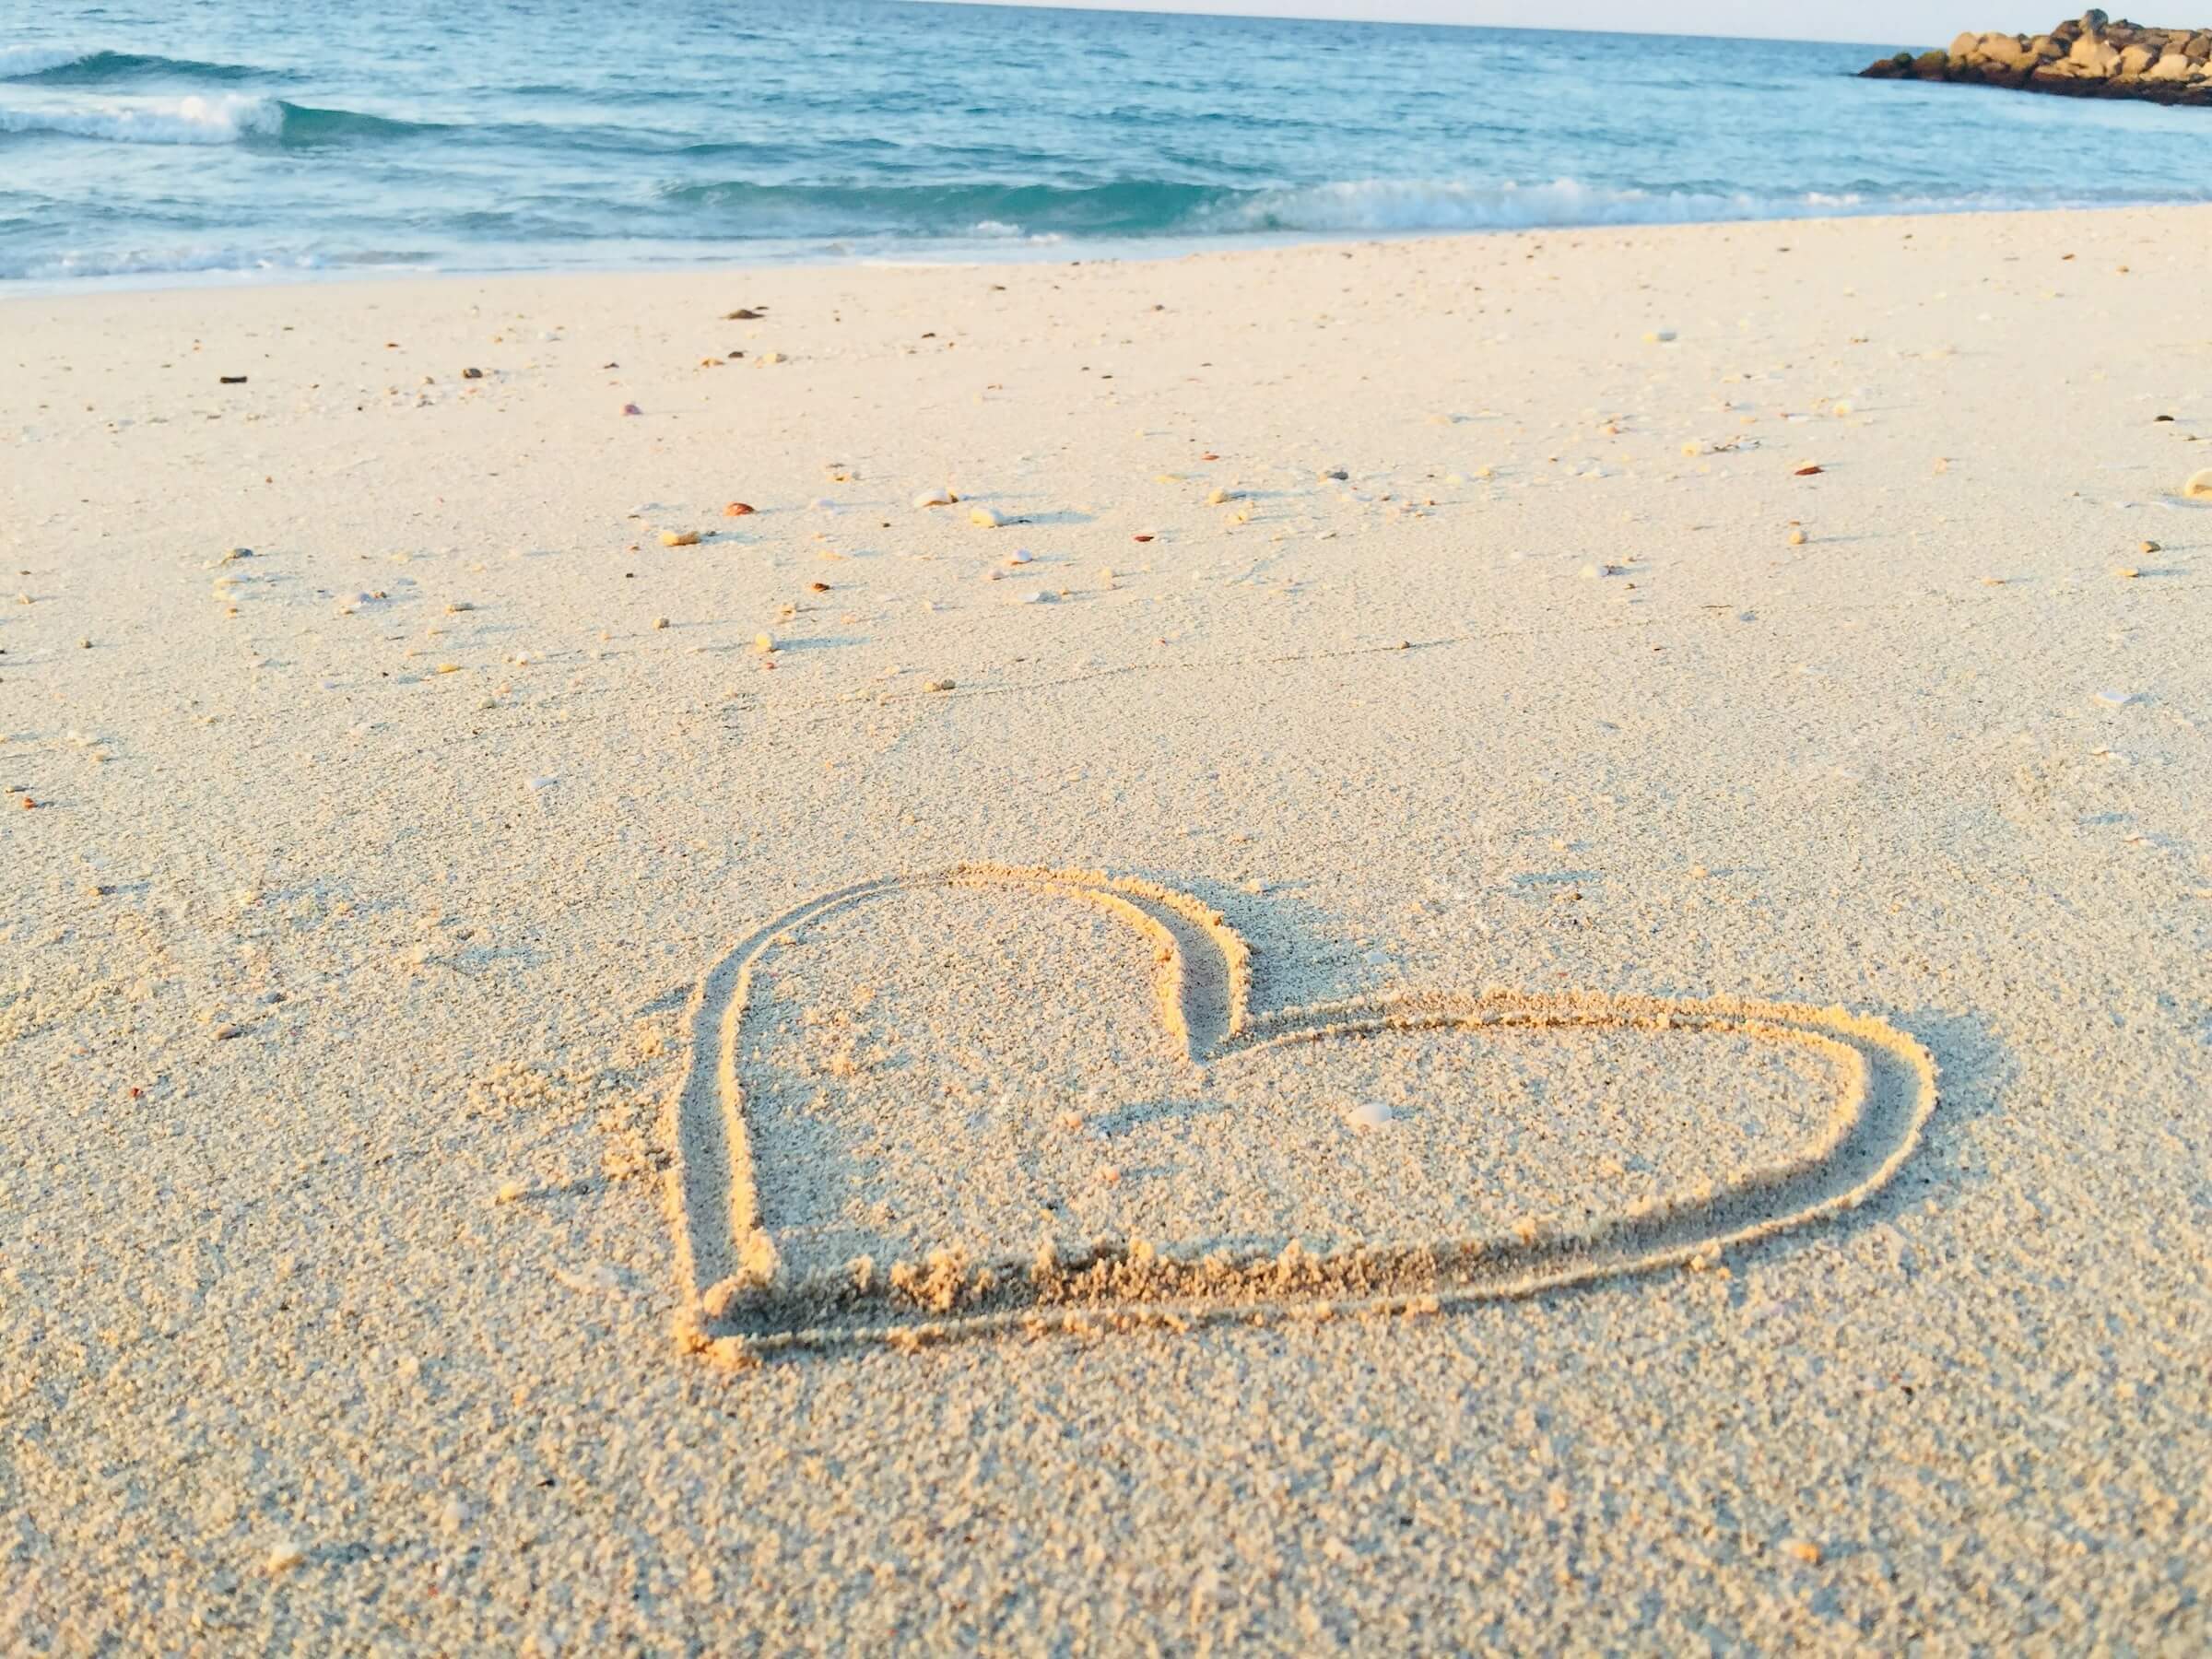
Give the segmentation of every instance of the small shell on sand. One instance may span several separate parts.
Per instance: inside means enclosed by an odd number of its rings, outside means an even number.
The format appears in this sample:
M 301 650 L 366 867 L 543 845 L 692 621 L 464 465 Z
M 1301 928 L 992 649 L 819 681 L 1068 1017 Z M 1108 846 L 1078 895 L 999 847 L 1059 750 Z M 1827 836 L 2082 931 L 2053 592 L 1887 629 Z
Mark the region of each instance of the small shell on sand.
M 1386 1126 L 1394 1120 L 1394 1114 L 1388 1103 L 1379 1100 L 1368 1100 L 1348 1111 L 1346 1115 L 1347 1125 L 1356 1132 L 1367 1132 Z
M 950 489 L 936 489 L 923 492 L 914 497 L 912 505 L 917 509 L 926 509 L 953 504 L 959 499 Z
M 2131 580 L 2139 578 L 2141 573 L 2139 568 L 2129 566 L 2115 566 L 2111 572 L 2115 578 L 2123 580 Z
M 665 616 L 654 618 L 652 626 L 656 630 L 666 629 L 669 626 L 669 620 Z
M 1645 333 L 1643 341 L 1648 344 L 1665 344 L 1676 342 L 1677 335 L 1677 331 L 1672 329 L 1658 329 Z
M 767 655 L 774 653 L 778 648 L 777 642 L 771 633 L 763 631 L 756 636 L 754 642 L 754 651 L 760 654 Z
M 970 522 L 979 527 L 994 528 L 1002 526 L 1008 521 L 994 509 L 985 506 L 975 506 L 970 513 Z
M 275 1543 L 267 1552 L 264 1563 L 265 1571 L 271 1575 L 286 1572 L 302 1564 L 305 1559 L 305 1552 L 296 1542 L 287 1539 Z
M 757 510 L 749 504 L 742 501 L 731 501 L 724 508 L 724 515 L 729 517 L 740 517 L 753 514 Z
M 1008 555 L 1006 560 L 1006 565 L 1018 567 L 1032 563 L 1034 556 L 1027 548 L 1020 548 Z
M 1806 544 L 1807 538 L 1806 532 L 1800 527 L 1792 529 L 1787 539 L 1790 546 L 1803 546 Z
M 940 679 L 926 682 L 924 688 L 928 692 L 949 692 L 955 688 L 955 682 L 950 679 Z
M 1238 499 L 1238 492 L 1224 488 L 1217 487 L 1207 495 L 1206 501 L 1208 505 L 1218 506 Z
M 2141 694 L 2124 690 L 2108 688 L 2100 690 L 2095 694 L 2095 700 L 2105 707 L 2118 708 L 2127 706 L 2138 700 Z
M 641 407 L 633 402 L 625 404 L 621 411 L 624 416 L 641 416 L 642 412 Z
M 701 538 L 700 534 L 695 530 L 678 531 L 667 530 L 661 533 L 660 539 L 663 546 L 671 547 L 700 545 Z
M 2193 500 L 2212 500 L 2212 467 L 2198 471 L 2189 477 L 2183 487 L 2183 497 Z

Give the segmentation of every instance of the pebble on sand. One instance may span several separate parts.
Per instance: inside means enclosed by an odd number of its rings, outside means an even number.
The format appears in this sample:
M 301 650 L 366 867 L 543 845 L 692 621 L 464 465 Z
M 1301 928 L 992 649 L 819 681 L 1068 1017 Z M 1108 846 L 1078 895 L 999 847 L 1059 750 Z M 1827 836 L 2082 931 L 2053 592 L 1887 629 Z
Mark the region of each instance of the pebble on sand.
M 2212 468 L 2206 468 L 2194 473 L 2184 482 L 2183 492 L 2186 499 L 2212 500 Z
M 275 1543 L 266 1553 L 264 1565 L 266 1572 L 273 1575 L 288 1571 L 302 1564 L 305 1559 L 305 1552 L 300 1545 L 288 1538 Z
M 1003 526 L 1008 521 L 999 512 L 987 506 L 975 506 L 971 512 L 970 522 L 979 527 L 994 528 Z
M 661 544 L 670 547 L 700 545 L 701 538 L 700 534 L 695 530 L 677 531 L 666 530 L 660 534 Z
M 948 489 L 935 489 L 923 492 L 914 497 L 912 504 L 915 509 L 923 510 L 954 504 L 959 499 L 955 493 Z
M 622 408 L 621 414 L 628 417 L 641 416 L 642 412 L 641 407 L 633 402 L 625 404 Z

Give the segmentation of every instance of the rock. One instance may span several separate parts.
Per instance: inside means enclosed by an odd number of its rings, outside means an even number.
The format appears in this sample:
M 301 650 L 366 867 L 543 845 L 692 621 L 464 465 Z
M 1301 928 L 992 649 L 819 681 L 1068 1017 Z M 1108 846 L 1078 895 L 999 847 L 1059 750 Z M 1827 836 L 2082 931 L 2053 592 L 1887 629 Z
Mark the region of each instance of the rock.
M 2026 36 L 1997 31 L 1965 31 L 1955 37 L 1947 51 L 1904 52 L 1878 60 L 1861 72 L 1864 77 L 1983 85 L 2077 97 L 2140 99 L 2161 103 L 2212 107 L 2212 29 L 2150 28 L 2124 19 L 2114 23 L 2103 11 L 2093 8 L 2077 19 L 2063 22 L 2045 33 Z
M 2095 74 L 2109 76 L 2120 62 L 2121 54 L 2099 35 L 2086 32 L 2076 40 L 2068 54 L 2069 60 L 2078 67 Z

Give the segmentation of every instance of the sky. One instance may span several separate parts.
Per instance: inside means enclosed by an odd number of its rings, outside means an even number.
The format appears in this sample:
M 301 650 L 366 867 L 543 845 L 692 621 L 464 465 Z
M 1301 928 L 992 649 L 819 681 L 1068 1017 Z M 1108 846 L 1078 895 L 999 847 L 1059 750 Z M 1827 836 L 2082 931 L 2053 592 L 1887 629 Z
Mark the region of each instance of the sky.
M 1947 45 L 1961 30 L 2041 31 L 2080 11 L 2064 0 L 1048 0 L 1051 4 L 1091 9 L 1138 9 L 1539 28 L 1776 37 L 1883 43 Z M 1041 0 L 992 0 L 995 3 L 1035 4 Z

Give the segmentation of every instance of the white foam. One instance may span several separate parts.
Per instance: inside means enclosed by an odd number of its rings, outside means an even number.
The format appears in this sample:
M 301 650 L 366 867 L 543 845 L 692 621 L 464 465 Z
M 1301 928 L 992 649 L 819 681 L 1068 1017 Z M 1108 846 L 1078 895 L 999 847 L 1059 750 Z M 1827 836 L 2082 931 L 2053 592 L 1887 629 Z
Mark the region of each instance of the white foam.
M 281 131 L 285 112 L 280 101 L 244 93 L 160 98 L 22 100 L 0 105 L 0 132 L 55 134 L 133 143 L 207 145 L 233 143 L 251 135 L 274 136 Z
M 312 253 L 265 253 L 244 248 L 189 244 L 153 249 L 101 250 L 94 253 L 72 249 L 14 259 L 0 254 L 0 280 L 60 281 L 84 278 L 203 274 L 247 274 L 324 269 L 326 261 Z M 423 268 L 401 262 L 362 261 L 372 267 L 386 265 L 394 269 Z
M 1547 182 L 1360 180 L 1269 190 L 1203 208 L 1194 217 L 1194 229 L 1226 232 L 1265 230 L 1369 233 L 1532 229 L 1566 226 L 1654 224 L 1849 214 L 1877 206 L 1881 211 L 1911 211 L 1916 203 L 1869 204 L 1857 194 L 1762 195 L 1746 192 L 1663 192 L 1593 186 L 1568 176 Z

